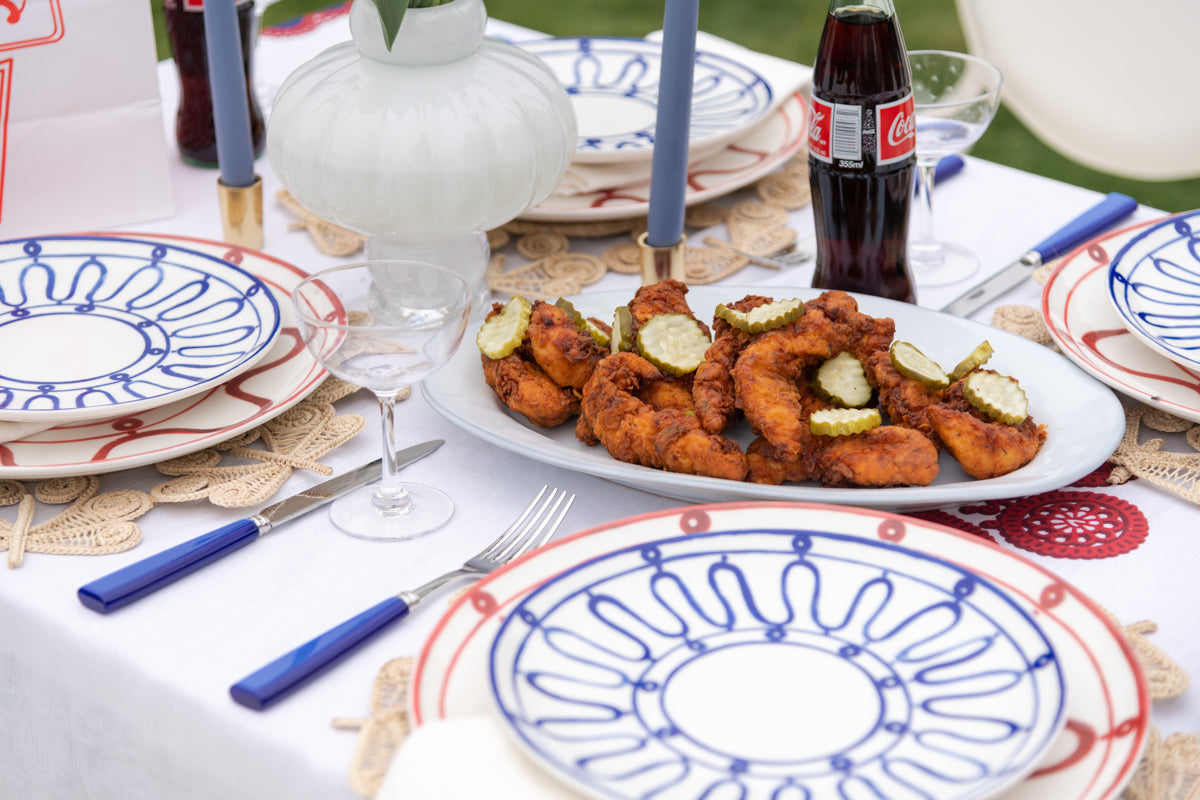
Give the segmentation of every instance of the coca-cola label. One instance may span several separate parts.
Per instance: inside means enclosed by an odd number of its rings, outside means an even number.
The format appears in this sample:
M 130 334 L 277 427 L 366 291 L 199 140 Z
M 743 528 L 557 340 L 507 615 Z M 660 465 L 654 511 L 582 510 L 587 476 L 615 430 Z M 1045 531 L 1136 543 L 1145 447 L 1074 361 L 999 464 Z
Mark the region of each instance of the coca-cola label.
M 873 107 L 866 105 L 830 103 L 815 96 L 811 98 L 808 134 L 809 138 L 809 153 L 815 158 L 843 169 L 864 169 L 872 159 L 875 164 L 887 164 L 907 158 L 915 149 L 915 119 L 912 93 L 897 101 Z M 868 153 L 873 159 L 863 158 Z
M 916 122 L 913 95 L 910 93 L 898 101 L 876 106 L 877 130 L 879 130 L 877 164 L 887 164 L 907 158 L 916 148 Z

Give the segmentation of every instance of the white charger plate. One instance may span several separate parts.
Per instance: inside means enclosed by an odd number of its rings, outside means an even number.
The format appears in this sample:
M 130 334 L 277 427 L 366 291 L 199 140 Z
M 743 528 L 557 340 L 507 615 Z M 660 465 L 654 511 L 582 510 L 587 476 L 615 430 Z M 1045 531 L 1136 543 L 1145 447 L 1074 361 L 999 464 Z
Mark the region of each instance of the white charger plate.
M 575 438 L 573 421 L 552 429 L 539 429 L 503 405 L 484 381 L 477 348 L 464 345 L 447 365 L 421 384 L 429 403 L 446 418 L 487 442 L 544 463 L 589 474 L 690 503 L 750 499 L 800 500 L 905 510 L 918 510 L 984 500 L 1024 496 L 1063 487 L 1103 464 L 1116 448 L 1124 431 L 1124 412 L 1118 399 L 1109 389 L 1048 348 L 1002 330 L 905 303 L 856 294 L 860 309 L 867 314 L 894 318 L 897 338 L 911 342 L 942 364 L 955 365 L 980 342 L 987 339 L 996 351 L 987 367 L 1017 378 L 1028 395 L 1030 414 L 1047 428 L 1047 442 L 1028 465 L 1007 475 L 985 480 L 970 479 L 947 453 L 941 455 L 939 476 L 930 486 L 878 488 L 824 488 L 810 481 L 776 486 L 673 473 L 617 461 L 600 446 L 586 447 Z M 711 320 L 717 304 L 764 292 L 764 287 L 692 286 L 687 299 L 698 317 Z M 634 290 L 587 292 L 570 298 L 583 315 L 610 319 L 615 308 L 628 302 Z M 808 299 L 819 294 L 814 289 L 773 289 L 775 297 Z M 732 436 L 744 447 L 754 438 L 747 424 L 731 427 Z
M 307 275 L 292 265 L 262 253 L 214 241 L 188 237 L 138 233 L 135 238 L 162 242 L 224 259 L 255 275 L 272 292 L 280 312 L 280 333 L 264 357 L 236 377 L 185 399 L 136 413 L 85 422 L 64 424 L 14 441 L 0 443 L 0 479 L 20 480 L 102 473 L 151 464 L 203 449 L 257 426 L 287 410 L 317 388 L 326 374 L 304 345 L 296 327 L 290 301 L 291 289 Z
M 1114 800 L 1140 763 L 1150 726 L 1151 700 L 1139 660 L 1119 626 L 1100 606 L 1060 578 L 1010 549 L 937 524 L 884 511 L 806 503 L 748 502 L 678 508 L 614 521 L 554 541 L 489 575 L 460 594 L 439 620 L 417 658 L 409 692 L 409 717 L 416 726 L 434 720 L 496 714 L 487 681 L 492 643 L 501 626 L 523 599 L 552 577 L 599 556 L 652 541 L 687 534 L 753 529 L 823 531 L 871 542 L 891 542 L 965 568 L 998 587 L 1034 618 L 1052 645 L 1066 683 L 1066 724 L 1033 772 L 1001 796 L 1011 800 Z
M 578 142 L 573 160 L 578 163 L 597 164 L 651 159 L 653 153 L 662 60 L 662 43 L 638 38 L 604 37 L 564 37 L 517 42 L 519 47 L 541 58 L 568 92 L 578 123 Z M 739 134 L 767 114 L 773 101 L 770 83 L 747 65 L 718 54 L 697 50 L 695 54 L 688 148 L 710 148 Z
M 256 276 L 218 257 L 159 240 L 109 236 L 71 235 L 19 239 L 0 243 L 0 353 L 0 419 L 50 425 L 131 414 L 189 397 L 238 376 L 266 354 L 280 329 L 280 309 L 275 297 Z
M 1195 230 L 1200 221 L 1200 210 L 1172 216 L 1148 227 L 1133 237 L 1114 256 L 1108 272 L 1108 287 L 1110 301 L 1131 333 L 1151 349 L 1188 368 L 1200 369 L 1200 231 Z
M 879 797 L 919 796 L 935 800 L 988 797 L 1030 773 L 1061 727 L 1064 705 L 1063 679 L 1053 648 L 1031 615 L 994 584 L 961 567 L 897 544 L 796 527 L 771 526 L 691 533 L 625 548 L 573 567 L 543 583 L 507 614 L 492 647 L 491 684 L 501 717 L 533 758 L 579 792 L 599 798 L 689 800 L 719 791 L 750 800 L 792 795 L 817 800 L 840 800 L 851 786 Z
M 764 119 L 714 153 L 704 155 L 689 163 L 684 204 L 691 206 L 717 198 L 742 188 L 772 172 L 801 150 L 807 144 L 807 104 L 802 93 L 795 93 Z M 521 215 L 522 220 L 548 222 L 587 222 L 606 221 L 645 216 L 649 208 L 649 178 L 644 183 L 571 195 L 552 195 Z
M 1200 372 L 1186 367 L 1149 348 L 1129 330 L 1109 299 L 1108 271 L 1111 258 L 1141 232 L 1158 223 L 1152 221 L 1109 232 L 1081 246 L 1064 257 L 1051 273 L 1043 287 L 1041 303 L 1042 315 L 1050 335 L 1066 356 L 1088 372 L 1117 391 L 1150 406 L 1187 419 L 1200 422 Z

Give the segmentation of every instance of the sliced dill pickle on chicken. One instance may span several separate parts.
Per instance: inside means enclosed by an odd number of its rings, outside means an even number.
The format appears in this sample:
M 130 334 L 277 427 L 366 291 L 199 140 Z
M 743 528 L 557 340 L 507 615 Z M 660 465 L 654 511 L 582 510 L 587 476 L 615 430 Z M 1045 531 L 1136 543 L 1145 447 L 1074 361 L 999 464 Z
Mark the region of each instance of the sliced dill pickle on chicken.
M 666 374 L 681 376 L 694 371 L 701 362 L 711 342 L 697 321 L 687 314 L 676 313 L 656 314 L 641 325 L 636 336 L 637 352 Z
M 902 341 L 894 341 L 890 348 L 890 360 L 895 369 L 904 377 L 914 380 L 931 389 L 942 389 L 949 385 L 950 379 L 944 370 L 935 362 L 910 343 Z
M 507 357 L 522 343 L 529 325 L 532 305 L 529 300 L 517 294 L 506 303 L 499 313 L 493 315 L 483 323 L 476 337 L 476 343 L 481 352 L 493 360 Z
M 633 319 L 628 305 L 615 308 L 610 339 L 610 353 L 634 351 L 635 347 L 633 336 Z
M 880 412 L 875 408 L 835 408 L 818 410 L 809 416 L 809 429 L 814 435 L 831 436 L 853 435 L 867 431 L 882 424 Z
M 994 351 L 989 342 L 984 340 L 965 358 L 950 371 L 949 375 L 950 381 L 956 381 L 980 367 L 989 360 Z
M 737 329 L 749 333 L 760 333 L 781 327 L 799 318 L 805 312 L 802 300 L 794 299 L 774 301 L 757 307 L 748 311 L 739 311 L 720 303 L 715 310 L 716 316 L 724 320 Z
M 818 369 L 812 381 L 813 388 L 820 397 L 839 406 L 847 408 L 858 408 L 866 405 L 871 398 L 872 390 L 861 362 L 848 351 L 844 351 L 836 356 L 825 360 Z
M 559 296 L 554 305 L 561 310 L 575 323 L 576 327 L 590 335 L 595 342 L 601 346 L 609 346 L 610 336 L 580 313 L 572 302 L 565 298 Z
M 1024 391 L 1013 378 L 988 371 L 977 371 L 968 375 L 963 382 L 963 394 L 973 406 L 997 421 L 1012 425 L 1020 425 L 1027 418 L 1028 400 Z

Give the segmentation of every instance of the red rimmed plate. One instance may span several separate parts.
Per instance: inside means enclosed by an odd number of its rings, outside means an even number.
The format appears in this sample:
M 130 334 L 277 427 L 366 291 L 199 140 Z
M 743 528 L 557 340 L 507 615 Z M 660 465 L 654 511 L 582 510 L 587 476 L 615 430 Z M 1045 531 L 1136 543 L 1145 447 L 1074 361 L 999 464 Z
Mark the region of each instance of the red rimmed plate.
M 1108 276 L 1111 261 L 1123 247 L 1148 228 L 1161 223 L 1156 219 L 1102 235 L 1065 256 L 1048 278 L 1042 290 L 1042 314 L 1049 332 L 1064 354 L 1083 369 L 1115 390 L 1158 409 L 1195 421 L 1200 421 L 1200 372 L 1189 369 L 1151 349 L 1130 332 L 1110 301 Z
M 270 350 L 256 365 L 231 380 L 190 398 L 135 414 L 55 427 L 0 445 L 0 479 L 28 480 L 109 472 L 155 463 L 212 446 L 269 420 L 296 404 L 318 386 L 326 374 L 301 341 L 291 308 L 290 292 L 307 274 L 291 264 L 256 251 L 231 246 L 226 243 L 184 236 L 110 233 L 121 238 L 167 242 L 225 259 L 258 277 L 273 292 L 280 311 L 280 332 Z
M 438 623 L 419 656 L 410 690 L 410 715 L 415 725 L 434 719 L 489 713 L 493 706 L 488 687 L 488 666 L 492 642 L 504 619 L 522 598 L 549 578 L 585 560 L 628 546 L 682 534 L 729 530 L 802 528 L 899 543 L 910 549 L 930 553 L 986 577 L 1032 614 L 1054 647 L 1065 676 L 1067 691 L 1066 725 L 1031 775 L 1005 795 L 1029 800 L 1109 800 L 1118 796 L 1139 763 L 1149 729 L 1150 697 L 1138 660 L 1118 626 L 1094 602 L 1048 571 L 990 542 L 935 524 L 880 511 L 815 504 L 759 502 L 693 506 L 611 522 L 559 540 L 497 572 L 462 594 Z

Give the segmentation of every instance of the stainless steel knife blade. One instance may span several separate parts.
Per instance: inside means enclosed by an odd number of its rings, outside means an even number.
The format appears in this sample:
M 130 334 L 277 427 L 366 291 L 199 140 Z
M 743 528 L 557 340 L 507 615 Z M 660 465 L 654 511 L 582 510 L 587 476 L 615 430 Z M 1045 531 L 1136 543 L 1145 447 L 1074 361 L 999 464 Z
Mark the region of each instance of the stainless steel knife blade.
M 1073 247 L 1106 230 L 1133 212 L 1139 206 L 1135 199 L 1119 193 L 1110 193 L 1106 198 L 1071 221 L 1025 253 L 1019 259 L 967 291 L 941 309 L 945 313 L 966 316 L 995 300 L 1030 277 L 1035 269 Z
M 83 605 L 100 613 L 107 613 L 129 604 L 251 543 L 273 528 L 326 504 L 352 490 L 381 477 L 381 459 L 377 459 L 279 502 L 255 515 L 241 519 L 136 562 L 93 581 L 80 588 L 76 594 Z M 437 449 L 444 440 L 431 440 L 395 453 L 398 468 L 409 465 Z

